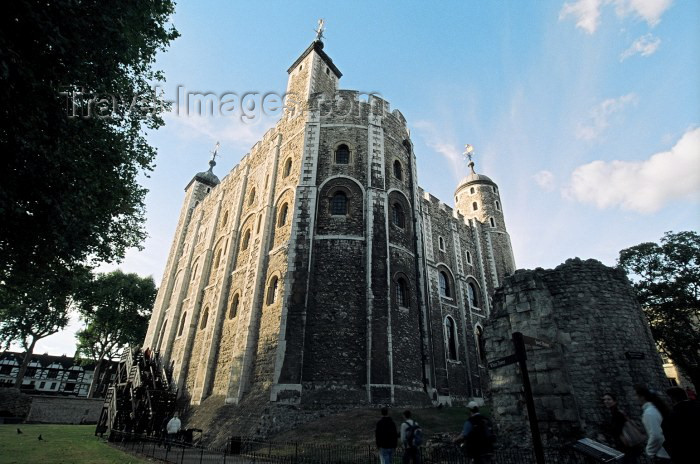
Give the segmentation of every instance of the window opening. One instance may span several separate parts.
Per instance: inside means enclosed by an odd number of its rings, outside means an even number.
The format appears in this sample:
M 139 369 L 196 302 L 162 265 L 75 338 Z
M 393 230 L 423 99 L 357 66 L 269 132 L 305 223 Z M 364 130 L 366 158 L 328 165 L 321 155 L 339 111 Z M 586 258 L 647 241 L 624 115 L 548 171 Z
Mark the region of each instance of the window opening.
M 442 296 L 447 297 L 451 297 L 451 291 L 450 286 L 449 279 L 447 275 L 444 271 L 440 271 L 439 276 L 440 292 Z
M 333 196 L 331 200 L 331 215 L 347 215 L 347 195 L 343 192 L 336 192 Z
M 457 360 L 457 350 L 456 331 L 456 327 L 453 319 L 448 315 L 445 320 L 445 328 L 447 339 L 448 359 L 453 360 Z
M 392 207 L 392 223 L 396 226 L 401 228 L 405 228 L 405 217 L 403 209 L 399 203 L 394 203 Z
M 278 277 L 274 276 L 271 280 L 268 287 L 267 301 L 267 305 L 271 305 L 275 303 L 278 285 Z
M 399 278 L 396 283 L 396 300 L 399 307 L 409 307 L 408 301 L 408 297 L 407 286 L 405 279 Z
M 182 335 L 184 331 L 187 313 L 186 312 L 182 314 L 180 326 L 178 332 L 178 336 L 180 336 Z
M 342 143 L 336 150 L 335 157 L 335 164 L 349 164 L 349 160 L 350 154 L 348 146 Z
M 206 328 L 208 320 L 209 313 L 209 309 L 207 306 L 204 311 L 201 319 L 200 326 L 200 330 L 202 330 Z
M 278 219 L 278 227 L 284 226 L 286 223 L 288 208 L 288 207 L 287 203 L 284 203 L 280 209 L 280 211 Z
M 232 319 L 236 317 L 238 309 L 239 303 L 239 295 L 238 293 L 234 295 L 232 302 L 230 306 L 229 315 L 229 319 Z
M 395 177 L 400 180 L 402 180 L 402 166 L 400 162 L 401 161 L 396 160 L 393 165 L 394 177 Z
M 248 248 L 250 237 L 250 229 L 247 229 L 245 233 L 243 238 L 241 248 L 242 250 L 246 250 Z

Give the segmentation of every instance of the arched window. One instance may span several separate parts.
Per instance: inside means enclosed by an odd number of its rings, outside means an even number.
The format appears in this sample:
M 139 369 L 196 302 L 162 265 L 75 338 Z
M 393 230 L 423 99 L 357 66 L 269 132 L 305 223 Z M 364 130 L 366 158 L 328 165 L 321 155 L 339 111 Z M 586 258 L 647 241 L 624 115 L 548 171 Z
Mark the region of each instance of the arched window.
M 191 280 L 194 282 L 197 276 L 198 268 L 198 263 L 196 263 L 194 267 L 192 272 L 192 276 Z
M 228 318 L 231 319 L 235 318 L 237 314 L 239 303 L 239 295 L 237 292 L 234 296 L 230 306 Z
M 248 247 L 250 239 L 250 229 L 247 229 L 244 234 L 243 239 L 241 243 L 241 250 L 246 250 Z
M 208 320 L 209 313 L 209 309 L 210 308 L 206 307 L 202 315 L 200 322 L 200 330 L 206 329 Z
M 180 326 L 178 332 L 178 336 L 180 336 L 183 334 L 185 326 L 187 314 L 187 312 L 184 312 L 181 318 Z
M 275 303 L 276 299 L 277 292 L 278 286 L 278 277 L 274 276 L 270 281 L 268 287 L 266 302 L 267 305 L 271 305 Z
M 470 194 L 474 194 L 475 193 L 475 189 L 476 188 L 472 187 L 470 189 Z
M 397 305 L 400 307 L 409 307 L 408 294 L 408 287 L 405 279 L 401 277 L 397 279 L 395 287 L 396 296 L 395 294 Z
M 292 162 L 291 158 L 288 158 L 285 162 L 285 164 L 283 170 L 283 178 L 285 178 L 289 176 L 291 172 Z
M 288 206 L 286 202 L 281 206 L 280 211 L 278 217 L 278 227 L 284 226 L 286 223 L 288 210 Z
M 486 362 L 485 341 L 483 333 L 483 330 L 481 326 L 477 325 L 475 331 L 477 344 L 478 356 L 480 362 L 483 366 Z
M 405 217 L 404 212 L 402 206 L 398 203 L 394 203 L 392 206 L 392 223 L 396 226 L 401 228 L 405 228 Z
M 262 217 L 262 215 L 260 215 L 258 219 L 257 225 L 256 228 L 256 233 L 258 233 L 260 232 Z
M 479 296 L 478 290 L 473 282 L 469 282 L 467 286 L 468 294 L 468 298 L 471 306 L 476 308 L 480 307 Z
M 256 191 L 254 187 L 253 187 L 250 192 L 249 195 L 248 205 L 252 205 L 254 203 L 255 199 Z
M 495 202 L 495 204 L 496 210 L 500 211 L 501 207 L 500 209 L 500 203 L 497 199 Z
M 493 227 L 491 228 L 496 227 L 495 221 L 493 217 L 490 217 L 489 220 L 490 222 L 490 226 Z
M 335 154 L 335 164 L 349 164 L 350 152 L 348 146 L 344 144 L 342 144 L 337 147 Z
M 334 194 L 331 200 L 330 205 L 331 215 L 347 215 L 347 197 L 345 193 L 341 191 Z
M 473 202 L 472 205 L 474 211 L 478 210 L 478 206 L 477 202 Z
M 471 265 L 472 263 L 472 257 L 470 252 L 468 250 L 466 253 L 466 257 L 467 263 Z
M 450 298 L 451 296 L 450 279 L 445 271 L 439 271 L 439 278 L 440 292 L 441 296 Z
M 225 211 L 225 212 L 223 216 L 222 222 L 222 226 L 226 226 L 228 219 L 228 211 L 229 210 Z
M 445 333 L 447 345 L 447 353 L 448 359 L 453 360 L 457 360 L 457 336 L 456 325 L 452 317 L 448 316 L 445 319 Z
M 445 251 L 445 242 L 443 238 L 444 237 L 439 237 L 439 247 L 440 251 Z
M 217 252 L 214 262 L 214 269 L 218 269 L 220 265 L 222 251 L 221 247 Z
M 400 180 L 402 180 L 402 166 L 400 162 L 401 161 L 395 160 L 395 161 L 393 165 L 393 169 L 394 177 Z

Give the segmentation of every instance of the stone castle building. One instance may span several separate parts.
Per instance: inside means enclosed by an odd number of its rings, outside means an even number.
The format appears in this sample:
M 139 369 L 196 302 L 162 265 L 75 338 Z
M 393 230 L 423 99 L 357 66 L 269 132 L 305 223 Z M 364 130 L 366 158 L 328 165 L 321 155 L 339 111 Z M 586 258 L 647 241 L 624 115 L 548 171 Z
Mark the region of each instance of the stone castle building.
M 197 174 L 186 187 L 182 209 L 144 345 L 160 351 L 172 368 L 181 396 L 195 405 L 207 402 L 241 405 L 250 394 L 261 395 L 271 404 L 418 404 L 482 398 L 486 382 L 483 328 L 491 309 L 491 295 L 515 267 L 497 184 L 473 170 L 456 187 L 454 209 L 419 188 L 413 146 L 404 116 L 377 95 L 363 99 L 357 91 L 339 90 L 340 72 L 317 39 L 288 68 L 288 104 L 282 117 L 221 181 L 213 172 L 213 159 L 208 171 Z

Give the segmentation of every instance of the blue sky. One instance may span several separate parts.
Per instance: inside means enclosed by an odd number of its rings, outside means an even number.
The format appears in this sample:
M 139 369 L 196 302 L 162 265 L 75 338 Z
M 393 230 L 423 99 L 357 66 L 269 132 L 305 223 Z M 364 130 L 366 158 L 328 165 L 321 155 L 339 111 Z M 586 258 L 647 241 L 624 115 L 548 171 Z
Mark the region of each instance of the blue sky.
M 420 186 L 451 205 L 455 188 L 468 169 L 460 157 L 467 142 L 475 147 L 476 171 L 490 176 L 500 187 L 504 213 L 519 268 L 554 267 L 571 257 L 594 258 L 613 266 L 619 250 L 646 241 L 658 241 L 665 231 L 700 230 L 700 2 L 693 0 L 550 0 L 546 1 L 456 2 L 374 2 L 366 1 L 324 2 L 180 1 L 173 22 L 182 35 L 156 62 L 168 80 L 162 87 L 166 98 L 174 100 L 178 85 L 189 91 L 245 94 L 286 91 L 286 70 L 313 39 L 318 17 L 326 19 L 325 50 L 343 73 L 340 88 L 379 93 L 406 116 L 417 156 Z M 245 123 L 235 115 L 204 117 L 169 114 L 166 126 L 148 136 L 159 151 L 156 170 L 143 182 L 150 190 L 147 200 L 149 237 L 143 251 L 130 251 L 121 269 L 153 277 L 160 284 L 186 185 L 196 172 L 204 170 L 215 142 L 222 142 L 216 173 L 222 178 L 278 118 L 261 115 Z M 70 329 L 38 343 L 37 351 L 72 354 L 74 323 Z

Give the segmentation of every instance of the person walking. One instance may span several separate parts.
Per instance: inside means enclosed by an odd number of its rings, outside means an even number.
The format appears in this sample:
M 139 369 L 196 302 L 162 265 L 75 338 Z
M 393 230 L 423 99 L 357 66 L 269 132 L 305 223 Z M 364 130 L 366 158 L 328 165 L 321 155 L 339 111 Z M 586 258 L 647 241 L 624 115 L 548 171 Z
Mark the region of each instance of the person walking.
M 700 403 L 689 399 L 685 391 L 679 387 L 673 387 L 666 390 L 666 394 L 670 397 L 673 405 L 670 413 L 661 425 L 666 439 L 664 446 L 675 464 L 695 464 L 700 456 Z
M 494 439 L 493 426 L 490 419 L 480 413 L 479 406 L 475 401 L 470 401 L 467 406 L 471 416 L 465 421 L 461 434 L 453 441 L 462 445 L 465 456 L 475 464 L 490 464 L 493 453 L 493 443 Z
M 420 447 L 414 444 L 413 436 L 418 425 L 411 417 L 412 415 L 410 409 L 403 412 L 404 421 L 400 428 L 400 435 L 402 443 L 404 447 L 404 452 L 402 460 L 402 464 L 420 464 Z
M 170 450 L 172 444 L 176 439 L 181 428 L 181 421 L 178 416 L 179 416 L 177 410 L 173 415 L 173 416 L 168 422 L 166 427 L 167 433 L 168 438 L 167 439 L 168 444 L 167 449 Z
M 397 441 L 398 435 L 396 425 L 392 418 L 388 416 L 388 407 L 381 407 L 381 414 L 382 416 L 376 425 L 375 436 L 376 442 L 380 455 L 380 464 L 390 464 L 392 463 L 394 451 L 397 446 Z
M 647 456 L 654 459 L 654 462 L 660 464 L 667 464 L 671 462 L 670 456 L 663 446 L 665 439 L 661 425 L 664 418 L 668 417 L 669 413 L 668 408 L 661 398 L 646 387 L 642 385 L 636 385 L 634 388 L 638 399 L 642 407 L 642 421 L 648 438 L 645 449 Z
M 621 461 L 624 464 L 638 464 L 638 458 L 641 454 L 643 450 L 642 446 L 645 442 L 644 437 L 640 430 L 632 423 L 627 415 L 619 409 L 618 405 L 617 398 L 614 394 L 608 392 L 603 395 L 602 400 L 605 407 L 609 410 L 611 417 L 605 428 L 605 441 L 625 454 Z

